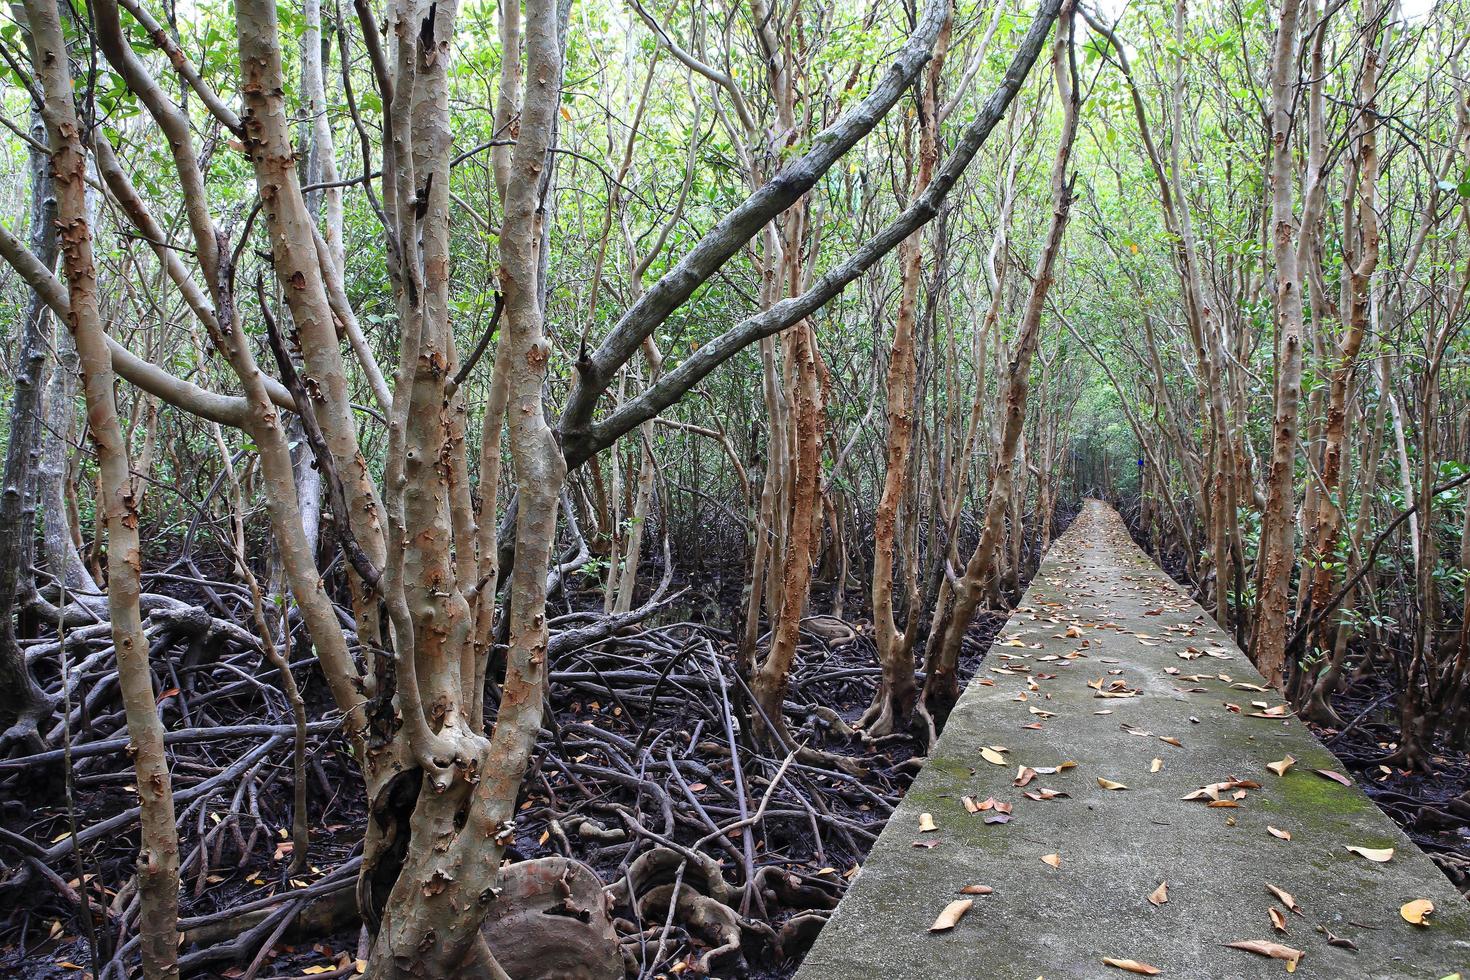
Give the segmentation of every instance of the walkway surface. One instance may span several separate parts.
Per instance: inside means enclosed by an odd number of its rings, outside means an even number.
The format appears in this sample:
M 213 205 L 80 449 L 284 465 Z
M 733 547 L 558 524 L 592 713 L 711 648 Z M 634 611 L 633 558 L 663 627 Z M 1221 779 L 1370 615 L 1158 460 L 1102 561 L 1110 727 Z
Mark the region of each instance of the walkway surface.
M 1319 978 L 1444 978 L 1461 971 L 1470 980 L 1470 906 L 1441 873 L 1356 786 L 1341 784 L 1343 767 L 1273 694 L 1232 641 L 1133 544 L 1114 510 L 1091 501 L 1073 526 L 1056 544 L 956 709 L 934 751 L 798 973 L 798 980 L 846 980 L 850 978 L 1004 980 L 1125 977 L 1131 973 L 1103 958 L 1130 961 L 1137 974 L 1176 978 L 1241 978 L 1293 976 Z M 946 905 L 970 897 L 974 903 L 951 930 L 930 931 Z M 1404 906 L 1422 898 L 1436 907 L 1421 926 L 1405 921 Z M 1277 959 L 1226 945 L 1252 939 L 1280 945 Z M 961 895 L 965 886 L 987 886 L 990 894 Z

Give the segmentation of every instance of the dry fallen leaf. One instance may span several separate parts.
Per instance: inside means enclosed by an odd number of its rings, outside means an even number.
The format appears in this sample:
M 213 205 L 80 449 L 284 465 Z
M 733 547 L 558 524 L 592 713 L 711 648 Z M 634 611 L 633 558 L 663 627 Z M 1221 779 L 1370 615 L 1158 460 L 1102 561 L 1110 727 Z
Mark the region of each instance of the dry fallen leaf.
M 1148 901 L 1155 906 L 1161 906 L 1169 901 L 1166 881 L 1161 881 L 1160 885 L 1148 896 Z
M 1426 899 L 1417 899 L 1404 904 L 1400 909 L 1400 914 L 1403 919 L 1411 924 L 1422 926 L 1428 926 L 1427 918 L 1436 910 L 1434 904 Z
M 1345 845 L 1348 851 L 1375 863 L 1386 863 L 1394 857 L 1394 848 L 1368 848 L 1355 845 Z
M 1001 753 L 990 747 L 983 747 L 980 754 L 984 760 L 992 764 L 1000 766 L 1009 765 Z
M 1292 837 L 1289 831 L 1279 829 L 1273 826 L 1268 825 L 1267 830 L 1271 835 L 1280 839 L 1290 841 Z
M 1352 782 L 1350 778 L 1334 771 L 1322 769 L 1316 769 L 1315 771 L 1318 775 L 1339 783 L 1345 786 L 1351 786 Z
M 1129 789 L 1126 785 L 1098 776 L 1096 781 L 1100 787 L 1106 790 L 1118 791 Z
M 1270 883 L 1266 883 L 1265 888 L 1287 907 L 1289 910 L 1298 915 L 1305 915 L 1301 908 L 1297 903 L 1292 894 Z
M 959 890 L 961 894 L 972 895 L 987 895 L 992 894 L 993 890 L 992 886 L 982 885 L 968 885 Z
M 936 831 L 938 828 L 931 814 L 927 812 L 920 813 L 918 824 L 920 832 L 929 832 Z
M 1150 764 L 1150 773 L 1158 773 L 1163 767 L 1163 759 L 1155 757 Z
M 1295 758 L 1288 754 L 1285 758 L 1276 762 L 1269 763 L 1266 767 L 1278 776 L 1284 776 L 1287 770 L 1296 762 Z
M 1318 924 L 1316 928 L 1319 933 L 1323 934 L 1329 945 L 1355 950 L 1359 949 L 1356 942 L 1348 938 L 1338 936 L 1334 934 L 1323 925 Z M 1445 978 L 1445 980 L 1451 980 L 1451 978 Z
M 1305 952 L 1268 940 L 1244 940 L 1225 944 L 1227 947 L 1245 950 L 1256 954 L 1286 961 L 1288 972 L 1292 972 Z
M 951 930 L 969 910 L 974 904 L 973 899 L 959 899 L 949 903 L 939 915 L 929 929 L 930 932 L 939 932 Z
M 1054 868 L 1059 868 L 1061 863 L 1060 855 L 1056 853 L 1041 856 L 1041 861 Z
M 1268 909 L 1269 915 L 1274 928 L 1279 932 L 1283 933 L 1287 932 L 1285 915 L 1277 908 L 1273 906 Z
M 1104 956 L 1103 961 L 1105 965 L 1136 974 L 1151 976 L 1157 976 L 1161 971 L 1155 967 L 1137 960 L 1129 959 L 1118 959 Z

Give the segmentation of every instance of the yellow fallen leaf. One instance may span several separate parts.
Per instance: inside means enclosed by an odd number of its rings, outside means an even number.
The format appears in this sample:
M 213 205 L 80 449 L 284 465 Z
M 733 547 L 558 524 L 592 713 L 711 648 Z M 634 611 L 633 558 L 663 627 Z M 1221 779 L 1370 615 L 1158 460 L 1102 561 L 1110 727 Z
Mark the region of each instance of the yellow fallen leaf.
M 1006 760 L 1002 754 L 991 747 L 983 747 L 980 754 L 984 760 L 992 764 L 999 766 L 1007 766 L 1008 764 Z
M 1434 904 L 1426 899 L 1417 899 L 1404 904 L 1400 909 L 1400 914 L 1403 919 L 1411 924 L 1422 926 L 1428 926 L 1427 918 L 1436 910 Z
M 932 832 L 937 830 L 938 828 L 931 814 L 927 812 L 920 813 L 918 822 L 920 832 Z
M 1059 868 L 1061 863 L 1060 855 L 1056 853 L 1041 856 L 1041 861 L 1054 868 Z
M 1161 973 L 1159 969 L 1143 962 L 1131 959 L 1118 959 L 1104 956 L 1103 963 L 1108 966 L 1136 974 L 1151 976 L 1155 976 Z
M 316 975 L 335 971 L 338 968 L 333 965 L 317 965 L 305 968 L 301 971 L 303 975 Z
M 1348 851 L 1375 863 L 1386 863 L 1394 857 L 1394 848 L 1367 848 L 1355 845 L 1345 845 Z
M 1296 762 L 1295 758 L 1288 754 L 1285 758 L 1276 762 L 1269 763 L 1266 767 L 1278 776 L 1284 776 L 1287 770 Z
M 1096 781 L 1100 787 L 1106 790 L 1116 791 L 1129 789 L 1126 785 L 1098 776 Z
M 1155 757 L 1152 761 L 1150 767 L 1150 773 L 1158 773 L 1163 767 L 1163 759 Z
M 939 915 L 929 929 L 930 932 L 939 932 L 951 930 L 969 910 L 974 904 L 973 899 L 959 899 L 949 903 Z
M 1167 903 L 1169 900 L 1166 881 L 1161 881 L 1160 885 L 1148 896 L 1148 901 L 1156 907 Z

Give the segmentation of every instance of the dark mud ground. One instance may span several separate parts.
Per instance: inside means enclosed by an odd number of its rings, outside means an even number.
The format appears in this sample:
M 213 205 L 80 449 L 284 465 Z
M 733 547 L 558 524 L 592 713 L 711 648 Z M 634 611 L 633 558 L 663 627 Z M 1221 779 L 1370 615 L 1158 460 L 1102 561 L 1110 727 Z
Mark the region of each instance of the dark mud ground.
M 322 880 L 360 851 L 360 831 L 367 814 L 359 779 L 341 738 L 318 739 L 312 760 L 310 872 L 291 882 L 278 843 L 285 839 L 290 790 L 289 752 L 277 753 L 278 761 L 259 789 L 262 813 L 282 815 L 261 827 L 264 837 L 237 867 L 238 850 L 227 848 L 204 881 L 185 876 L 181 916 L 197 916 L 227 910 L 285 889 Z M 5 887 L 16 870 L 14 851 L 0 850 L 0 976 L 35 980 L 90 977 L 92 963 L 86 943 L 77 935 L 77 918 L 34 882 L 23 895 Z M 253 977 L 352 976 L 360 929 L 351 923 L 316 936 L 287 933 L 264 954 Z M 0 828 L 44 845 L 65 836 L 69 823 L 54 786 L 20 785 L 0 782 Z M 137 846 L 136 834 L 121 835 L 87 850 L 85 872 L 71 860 L 57 871 L 75 887 L 83 874 L 96 875 L 91 897 L 102 904 L 114 896 L 101 882 L 114 886 L 126 880 Z M 611 698 L 597 698 L 552 684 L 552 713 L 559 726 L 579 719 L 634 738 L 648 719 L 619 711 Z M 550 819 L 534 770 L 525 787 L 515 842 L 506 854 L 511 861 L 558 854 L 547 834 Z M 130 771 L 98 775 L 78 789 L 77 824 L 83 827 L 135 804 Z M 682 609 L 680 614 L 727 615 L 740 606 L 740 571 L 707 567 L 678 581 L 706 599 L 704 610 Z M 815 871 L 819 864 L 813 835 L 788 828 L 762 838 L 756 862 Z M 869 675 L 820 686 L 812 695 L 851 723 L 868 706 L 876 679 Z M 960 679 L 967 684 L 1008 616 L 1004 611 L 979 614 L 966 637 Z M 772 961 L 769 949 L 752 942 L 745 951 L 748 968 L 716 974 L 768 980 L 793 976 L 801 957 Z M 915 754 L 913 743 L 885 745 L 882 764 L 888 791 L 906 789 L 913 773 L 902 764 Z M 826 667 L 874 667 L 871 642 L 837 650 L 803 651 L 802 658 L 826 657 Z M 616 861 L 599 860 L 581 838 L 571 836 L 571 854 L 589 862 L 606 881 L 617 874 Z M 307 664 L 304 687 L 315 718 L 328 707 L 319 674 Z M 824 864 L 843 870 L 861 865 L 867 849 L 844 853 L 827 840 Z M 191 975 L 236 979 L 248 974 L 243 963 Z M 830 609 L 830 593 L 814 588 L 812 612 Z M 687 724 L 687 719 L 659 714 L 652 721 L 657 726 Z M 865 754 L 861 746 L 830 743 L 827 749 L 849 754 Z M 867 596 L 850 592 L 847 609 L 864 610 Z M 591 605 L 595 597 L 572 595 L 571 606 Z M 1074 514 L 1060 514 L 1056 534 L 1065 529 Z M 849 612 L 851 622 L 870 628 L 868 618 Z M 729 761 L 712 757 L 705 760 L 713 769 Z M 870 816 L 872 830 L 880 829 L 883 819 Z M 659 577 L 656 567 L 645 574 L 650 581 Z M 212 761 L 226 766 L 231 759 L 219 756 Z

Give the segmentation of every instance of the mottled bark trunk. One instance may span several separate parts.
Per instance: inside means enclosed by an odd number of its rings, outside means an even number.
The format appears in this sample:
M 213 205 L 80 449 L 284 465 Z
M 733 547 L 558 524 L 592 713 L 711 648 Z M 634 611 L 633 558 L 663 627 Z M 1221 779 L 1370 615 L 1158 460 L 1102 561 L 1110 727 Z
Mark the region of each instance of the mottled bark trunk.
M 872 573 L 873 634 L 882 674 L 872 702 L 858 723 L 870 736 L 882 736 L 908 727 L 916 695 L 913 654 L 920 614 L 917 590 L 910 592 L 906 604 L 906 626 L 898 629 L 893 592 L 901 498 L 911 483 L 911 453 L 915 424 L 914 415 L 919 397 L 915 341 L 923 250 L 923 232 L 912 233 L 898 248 L 902 285 L 885 385 L 887 409 L 887 441 L 884 482 L 874 519 L 874 559 Z M 948 10 L 930 66 L 926 71 L 918 106 L 919 132 L 918 159 L 913 181 L 913 195 L 921 194 L 930 183 L 938 157 L 938 87 L 951 34 L 952 15 Z
M 1340 566 L 1338 544 L 1344 514 L 1339 497 L 1343 484 L 1344 458 L 1349 431 L 1348 405 L 1358 356 L 1368 330 L 1370 290 L 1379 255 L 1379 230 L 1376 203 L 1378 168 L 1375 103 L 1379 77 L 1378 18 L 1371 7 L 1363 13 L 1370 27 L 1365 31 L 1358 89 L 1359 113 L 1356 119 L 1356 172 L 1349 186 L 1355 186 L 1357 201 L 1349 200 L 1344 211 L 1346 253 L 1343 262 L 1347 272 L 1342 288 L 1345 333 L 1337 351 L 1327 398 L 1321 470 L 1321 492 L 1310 562 L 1314 565 L 1310 591 L 1299 615 L 1309 617 L 1328 602 L 1339 578 L 1333 569 Z M 1317 649 L 1323 661 L 1322 672 L 1330 671 L 1337 658 L 1332 648 L 1338 632 L 1331 617 L 1308 639 L 1309 649 Z M 1356 221 L 1350 218 L 1352 203 L 1356 203 Z M 1320 690 L 1314 678 L 1309 690 Z M 1367 507 L 1369 501 L 1365 495 L 1362 506 Z
M 73 105 L 73 81 L 58 9 L 52 0 L 26 0 L 35 70 L 46 98 L 42 112 L 48 134 L 57 201 L 57 223 L 70 307 L 68 323 L 81 363 L 90 432 L 97 451 L 101 515 L 107 538 L 108 606 L 126 720 L 132 751 L 140 811 L 141 837 L 138 861 L 139 929 L 144 974 L 151 980 L 177 977 L 178 842 L 171 786 L 149 663 L 149 643 L 143 631 L 139 599 L 142 560 L 136 499 L 132 492 L 129 455 L 115 401 L 113 363 L 99 309 L 92 232 L 87 219 L 86 160 L 81 127 Z
M 1064 124 L 1051 175 L 1052 216 L 1006 373 L 1003 422 L 981 534 L 955 592 L 953 606 L 943 630 L 929 640 L 921 705 L 934 736 L 942 727 L 959 696 L 957 669 L 961 644 L 978 605 L 986 583 L 994 571 L 995 553 L 1002 543 L 1014 479 L 1014 464 L 1025 421 L 1031 364 L 1039 342 L 1041 322 L 1072 203 L 1071 184 L 1067 175 L 1077 127 L 1077 93 L 1071 71 L 1072 5 L 1066 2 L 1058 19 L 1057 37 L 1052 54 L 1053 71 L 1064 108 Z
M 1294 476 L 1303 355 L 1303 298 L 1297 246 L 1297 224 L 1293 206 L 1294 162 L 1291 142 L 1298 70 L 1298 24 L 1301 0 L 1283 0 L 1270 74 L 1270 101 L 1269 120 L 1271 149 L 1267 175 L 1271 191 L 1272 248 L 1277 286 L 1275 295 L 1276 355 L 1272 449 L 1267 476 L 1267 501 L 1262 523 L 1260 551 L 1263 571 L 1254 639 L 1251 645 L 1252 660 L 1271 685 L 1279 688 L 1285 680 L 1288 588 L 1295 561 Z

